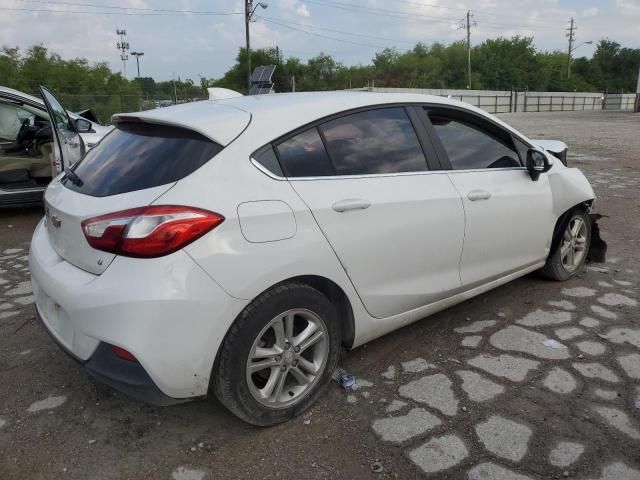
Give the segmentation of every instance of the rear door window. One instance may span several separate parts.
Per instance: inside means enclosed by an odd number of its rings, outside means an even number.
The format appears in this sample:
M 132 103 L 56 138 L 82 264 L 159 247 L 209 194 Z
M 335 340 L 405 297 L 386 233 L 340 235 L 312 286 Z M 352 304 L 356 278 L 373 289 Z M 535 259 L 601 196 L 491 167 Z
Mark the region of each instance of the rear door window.
M 334 175 L 334 171 L 317 128 L 313 127 L 286 140 L 277 146 L 277 151 L 283 168 L 287 177 L 300 177 L 329 176 Z
M 394 107 L 370 110 L 347 115 L 323 124 L 320 129 L 325 139 L 328 151 L 335 166 L 336 175 L 382 174 L 400 172 L 411 172 L 428 170 L 425 157 L 413 126 L 403 107 Z
M 121 122 L 79 162 L 73 168 L 75 176 L 63 178 L 63 183 L 67 188 L 91 196 L 102 197 L 155 187 L 177 181 L 190 174 L 206 163 L 224 148 L 222 146 L 196 132 L 178 127 L 132 122 Z

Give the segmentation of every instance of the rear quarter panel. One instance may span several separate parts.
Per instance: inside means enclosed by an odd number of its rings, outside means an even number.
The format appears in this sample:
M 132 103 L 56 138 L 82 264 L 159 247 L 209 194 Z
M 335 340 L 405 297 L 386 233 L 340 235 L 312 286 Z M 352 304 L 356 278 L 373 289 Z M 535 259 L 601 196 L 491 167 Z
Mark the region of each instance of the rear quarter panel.
M 246 140 L 249 130 L 213 159 L 191 175 L 178 182 L 176 186 L 156 200 L 155 204 L 176 204 L 194 206 L 222 214 L 226 219 L 219 227 L 184 249 L 230 296 L 250 301 L 272 286 L 289 278 L 304 275 L 317 275 L 331 280 L 341 288 L 350 300 L 357 326 L 358 319 L 368 317 L 352 284 L 308 208 L 286 180 L 276 180 L 262 172 L 250 162 L 251 154 L 260 146 Z M 264 205 L 274 202 L 292 212 L 295 222 L 294 226 L 288 225 L 282 235 L 269 238 L 246 238 L 241 226 L 238 210 L 252 201 Z M 263 224 L 259 231 L 266 231 Z

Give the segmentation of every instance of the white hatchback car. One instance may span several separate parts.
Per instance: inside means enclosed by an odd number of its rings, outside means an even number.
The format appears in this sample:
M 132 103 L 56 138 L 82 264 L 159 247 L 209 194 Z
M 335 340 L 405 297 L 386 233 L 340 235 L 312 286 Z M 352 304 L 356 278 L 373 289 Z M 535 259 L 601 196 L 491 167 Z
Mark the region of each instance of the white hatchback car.
M 568 279 L 583 265 L 589 250 L 594 192 L 581 171 L 563 165 L 566 144 L 551 141 L 536 144 L 498 119 L 467 104 L 432 96 L 349 92 L 262 95 L 192 103 L 153 111 L 115 115 L 116 129 L 67 172 L 56 177 L 45 192 L 46 215 L 34 233 L 29 257 L 38 315 L 55 341 L 85 366 L 93 376 L 137 398 L 164 405 L 204 396 L 211 390 L 235 415 L 255 425 L 269 425 L 289 419 L 311 405 L 332 376 L 342 346 L 351 348 L 538 269 L 553 279 Z

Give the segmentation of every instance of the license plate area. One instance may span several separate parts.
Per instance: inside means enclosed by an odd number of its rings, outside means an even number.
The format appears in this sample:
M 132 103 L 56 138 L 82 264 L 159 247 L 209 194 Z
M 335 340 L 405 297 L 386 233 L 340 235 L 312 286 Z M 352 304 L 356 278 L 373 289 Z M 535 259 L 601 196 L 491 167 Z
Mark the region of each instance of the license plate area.
M 65 347 L 70 350 L 72 349 L 74 337 L 74 332 L 73 325 L 61 306 L 58 304 L 39 287 L 35 281 L 33 281 L 33 288 L 36 307 L 45 326 L 54 337 Z

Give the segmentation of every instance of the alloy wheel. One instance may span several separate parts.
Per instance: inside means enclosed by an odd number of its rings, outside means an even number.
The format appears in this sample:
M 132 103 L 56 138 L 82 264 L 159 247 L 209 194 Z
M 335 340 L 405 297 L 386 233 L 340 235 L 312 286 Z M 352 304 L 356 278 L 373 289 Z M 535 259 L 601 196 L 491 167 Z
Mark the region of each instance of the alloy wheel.
M 246 379 L 252 396 L 262 405 L 271 408 L 286 408 L 296 403 L 309 393 L 324 371 L 329 353 L 329 336 L 324 320 L 313 312 L 305 309 L 293 309 L 282 313 L 271 320 L 261 331 L 253 343 L 246 365 Z
M 563 267 L 570 272 L 575 271 L 581 264 L 586 254 L 587 231 L 587 227 L 583 219 L 579 216 L 574 216 L 571 219 L 564 232 L 562 242 L 560 249 L 560 255 Z

